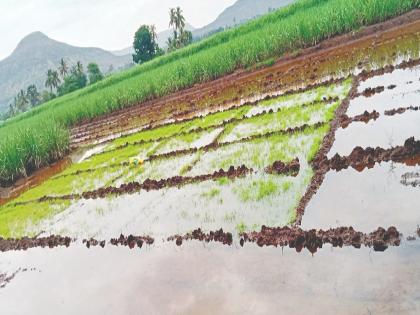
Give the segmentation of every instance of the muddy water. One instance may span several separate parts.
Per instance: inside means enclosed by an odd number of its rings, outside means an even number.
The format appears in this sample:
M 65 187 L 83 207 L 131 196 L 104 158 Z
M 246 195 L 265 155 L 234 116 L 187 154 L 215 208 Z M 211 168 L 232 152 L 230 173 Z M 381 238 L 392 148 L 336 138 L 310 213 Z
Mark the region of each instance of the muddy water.
M 416 229 L 420 222 L 420 187 L 414 187 L 401 183 L 405 178 L 404 174 L 420 172 L 420 166 L 411 167 L 401 164 L 384 163 L 376 165 L 371 169 L 367 169 L 360 173 L 353 169 L 344 170 L 339 172 L 331 171 L 327 174 L 323 184 L 308 205 L 303 216 L 302 229 L 319 228 L 326 229 L 330 227 L 345 226 L 352 226 L 357 230 L 368 232 L 380 226 L 395 226 L 405 237 L 415 234 Z
M 411 69 L 397 70 L 392 73 L 374 77 L 361 83 L 358 89 L 359 94 L 367 88 L 374 88 L 382 85 L 385 89 L 384 92 L 376 94 L 370 97 L 361 96 L 353 100 L 350 105 L 347 115 L 351 117 L 361 114 L 365 111 L 371 112 L 375 110 L 382 114 L 383 111 L 412 105 L 416 106 L 420 105 L 420 67 L 415 67 Z M 392 89 L 388 88 L 388 87 L 395 85 Z
M 394 146 L 403 145 L 405 140 L 413 136 L 416 140 L 420 139 L 420 111 L 408 111 L 400 115 L 390 116 L 381 116 L 375 121 L 371 120 L 367 125 L 363 122 L 355 122 L 351 124 L 345 129 L 339 128 L 336 133 L 336 139 L 328 155 L 329 159 L 337 153 L 343 156 L 349 155 L 356 146 L 361 146 L 362 148 L 379 146 L 386 149 Z
M 68 157 L 46 168 L 42 169 L 36 172 L 31 176 L 25 179 L 22 179 L 15 183 L 15 185 L 7 188 L 0 187 L 0 206 L 4 205 L 11 200 L 17 197 L 26 191 L 41 184 L 42 183 L 53 176 L 60 173 L 67 167 L 71 164 L 71 160 Z
M 24 252 L 12 252 L 2 255 L 1 266 L 7 269 L 10 265 L 36 269 L 32 271 L 20 273 L 5 288 L 0 290 L 0 304 L 4 314 L 230 314 L 262 314 L 282 312 L 296 314 L 418 314 L 420 310 L 420 291 L 418 262 L 420 258 L 420 241 L 405 244 L 382 253 L 374 252 L 367 248 L 358 249 L 325 247 L 313 256 L 307 251 L 299 254 L 288 248 L 258 248 L 253 244 L 243 248 L 193 242 L 177 248 L 172 244 L 138 250 L 111 247 L 88 249 L 79 246 L 49 250 L 35 249 Z

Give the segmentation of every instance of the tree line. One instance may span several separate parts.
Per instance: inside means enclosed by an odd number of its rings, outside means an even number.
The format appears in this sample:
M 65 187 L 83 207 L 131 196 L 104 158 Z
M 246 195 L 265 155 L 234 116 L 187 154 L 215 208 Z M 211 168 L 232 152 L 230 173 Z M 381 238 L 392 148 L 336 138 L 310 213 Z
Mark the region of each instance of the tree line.
M 55 98 L 85 87 L 88 84 L 92 84 L 103 79 L 104 77 L 96 63 L 88 63 L 86 75 L 82 62 L 78 61 L 74 65 L 70 66 L 68 62 L 61 58 L 57 69 L 47 69 L 45 85 L 47 89 L 40 92 L 34 83 L 30 85 L 25 89 L 21 89 L 9 106 L 8 112 L 0 116 L 0 120 L 5 120 Z M 156 29 L 154 25 L 143 25 L 136 31 L 133 44 L 134 52 L 132 58 L 135 63 L 143 63 L 163 54 L 182 48 L 192 43 L 192 33 L 185 29 L 186 21 L 181 8 L 171 8 L 169 12 L 169 27 L 171 27 L 173 32 L 172 36 L 168 38 L 166 51 L 158 46 L 157 39 Z
M 87 75 L 84 71 L 84 68 L 82 63 L 78 60 L 75 65 L 70 66 L 62 57 L 56 70 L 51 69 L 47 69 L 45 85 L 47 89 L 40 92 L 35 84 L 31 84 L 26 89 L 21 89 L 15 97 L 13 101 L 9 106 L 9 110 L 0 117 L 0 120 L 5 120 L 18 114 L 25 112 L 30 109 L 48 101 L 58 96 L 66 94 L 84 87 L 88 84 L 93 84 L 103 79 L 104 76 L 96 63 L 89 63 L 87 67 Z
M 144 63 L 158 56 L 162 55 L 166 52 L 157 45 L 157 40 L 156 29 L 154 25 L 142 25 L 135 34 L 133 43 L 134 53 L 132 56 L 135 63 Z M 186 22 L 180 7 L 176 8 L 171 8 L 169 12 L 169 27 L 172 27 L 173 32 L 172 36 L 167 39 L 167 53 L 189 45 L 192 41 L 192 33 L 185 29 Z

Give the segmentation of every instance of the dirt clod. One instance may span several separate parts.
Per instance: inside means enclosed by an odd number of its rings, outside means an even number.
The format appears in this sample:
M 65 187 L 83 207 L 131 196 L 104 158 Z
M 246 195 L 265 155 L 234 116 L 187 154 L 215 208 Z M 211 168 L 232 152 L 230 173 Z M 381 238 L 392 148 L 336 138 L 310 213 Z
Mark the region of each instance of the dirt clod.
M 241 234 L 241 244 L 248 242 L 256 243 L 259 247 L 266 246 L 282 247 L 287 246 L 295 248 L 298 253 L 304 248 L 308 249 L 312 253 L 314 253 L 325 244 L 330 244 L 334 247 L 352 246 L 359 249 L 362 245 L 372 247 L 376 251 L 384 251 L 390 246 L 398 246 L 400 243 L 400 234 L 394 226 L 387 229 L 379 228 L 375 231 L 369 234 L 355 231 L 352 227 L 342 227 L 326 230 L 313 230 L 305 231 L 297 227 L 284 227 L 272 228 L 263 226 L 260 232 L 245 233 Z

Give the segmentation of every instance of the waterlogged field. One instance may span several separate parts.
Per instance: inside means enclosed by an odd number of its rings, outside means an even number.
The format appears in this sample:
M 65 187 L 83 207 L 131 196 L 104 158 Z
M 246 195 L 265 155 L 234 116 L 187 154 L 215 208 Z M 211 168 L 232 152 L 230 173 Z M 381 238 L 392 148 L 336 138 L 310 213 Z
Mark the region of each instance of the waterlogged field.
M 122 109 L 190 87 L 197 83 L 207 82 L 237 70 L 257 65 L 290 54 L 297 53 L 301 49 L 314 45 L 333 36 L 356 30 L 363 26 L 373 24 L 407 12 L 420 6 L 418 0 L 354 0 L 350 2 L 346 0 L 300 0 L 293 4 L 238 27 L 215 35 L 172 53 L 167 54 L 129 70 L 115 75 L 84 89 L 53 100 L 21 115 L 14 117 L 0 126 L 0 181 L 2 185 L 10 184 L 39 168 L 44 167 L 66 155 L 70 142 L 68 129 L 80 122 Z
M 355 41 L 296 60 L 285 68 L 267 68 L 238 82 L 235 76 L 180 106 L 180 115 L 162 113 L 147 123 L 141 107 L 78 126 L 73 134 L 73 143 L 78 145 L 71 165 L 0 206 L 0 305 L 5 313 L 61 314 L 65 313 L 114 314 L 139 312 L 165 314 L 263 314 L 267 313 L 378 314 L 419 314 L 420 198 L 420 116 L 420 11 L 413 11 L 410 20 L 405 15 L 388 25 L 374 26 L 375 31 Z M 227 89 L 218 96 L 219 86 L 227 84 L 237 90 L 250 89 L 246 98 Z M 132 114 L 143 119 L 124 125 Z M 139 161 L 137 165 L 130 164 L 134 157 Z M 77 135 L 90 139 L 77 141 Z
M 62 172 L 31 189 L 2 207 L 0 211 L 0 235 L 4 237 L 46 234 L 52 233 L 77 237 L 102 237 L 141 231 L 146 234 L 157 237 L 186 233 L 198 227 L 208 231 L 220 228 L 236 233 L 258 229 L 261 225 L 279 226 L 293 223 L 296 218 L 295 210 L 313 175 L 310 163 L 318 151 L 339 106 L 348 95 L 353 81 L 349 78 L 332 84 L 313 88 L 303 92 L 277 97 L 254 104 L 247 104 L 168 124 L 121 137 L 88 150 L 78 162 L 74 163 Z M 177 183 L 158 189 L 139 188 L 137 192 L 107 192 L 98 199 L 87 198 L 84 193 L 97 191 L 109 187 L 120 188 L 133 183 L 143 184 L 151 180 L 159 181 L 177 178 Z M 293 162 L 299 166 L 297 171 L 273 172 L 268 169 L 277 162 L 287 165 Z M 248 170 L 244 174 L 229 173 L 229 169 L 244 167 Z M 213 176 L 220 170 L 228 173 Z M 132 163 L 134 158 L 140 161 L 138 165 Z

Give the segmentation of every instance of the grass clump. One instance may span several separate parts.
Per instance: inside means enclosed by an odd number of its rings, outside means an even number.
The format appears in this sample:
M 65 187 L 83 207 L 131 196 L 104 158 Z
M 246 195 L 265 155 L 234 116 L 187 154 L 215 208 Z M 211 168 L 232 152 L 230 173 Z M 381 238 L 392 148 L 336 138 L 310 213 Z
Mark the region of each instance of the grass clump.
M 276 182 L 270 179 L 264 179 L 260 180 L 253 180 L 249 183 L 238 188 L 238 193 L 240 200 L 244 202 L 253 201 L 259 201 L 265 198 L 278 192 L 279 188 Z

